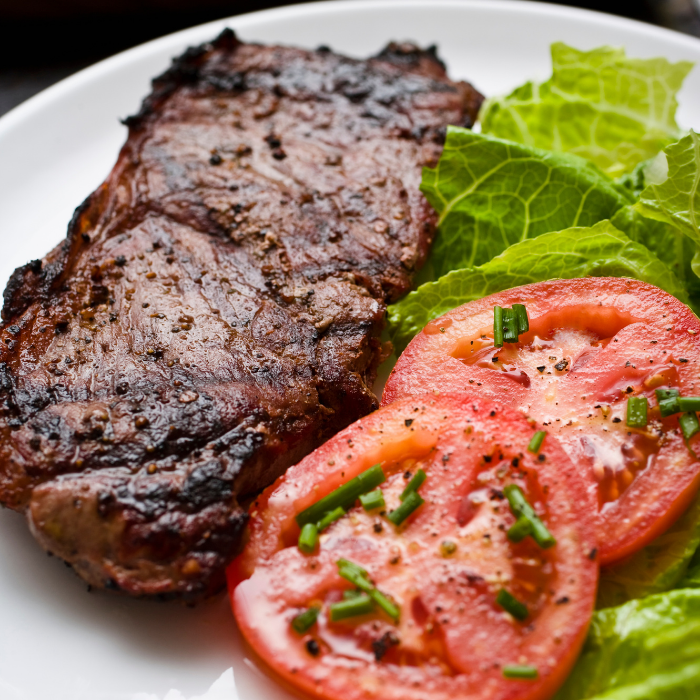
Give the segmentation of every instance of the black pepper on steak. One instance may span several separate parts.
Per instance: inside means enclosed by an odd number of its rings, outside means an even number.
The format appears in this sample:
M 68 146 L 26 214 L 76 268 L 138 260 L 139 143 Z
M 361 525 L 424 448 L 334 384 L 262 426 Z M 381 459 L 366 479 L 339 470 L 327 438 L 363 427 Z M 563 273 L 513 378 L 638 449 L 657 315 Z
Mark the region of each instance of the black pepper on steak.
M 45 549 L 64 559 L 91 585 L 139 595 L 196 599 L 214 593 L 224 585 L 224 568 L 238 551 L 247 519 L 237 500 L 261 489 L 337 431 L 378 406 L 371 387 L 384 352 L 380 339 L 386 305 L 406 292 L 427 253 L 435 231 L 435 215 L 419 191 L 422 166 L 436 164 L 447 124 L 471 125 L 483 98 L 470 85 L 449 80 L 433 49 L 423 51 L 410 44 L 390 44 L 379 56 L 362 62 L 324 51 L 240 43 L 229 29 L 211 43 L 189 49 L 158 79 L 138 115 L 128 118 L 129 137 L 109 178 L 76 211 L 65 240 L 46 256 L 16 270 L 5 291 L 0 348 L 0 501 L 26 515 L 33 534 Z

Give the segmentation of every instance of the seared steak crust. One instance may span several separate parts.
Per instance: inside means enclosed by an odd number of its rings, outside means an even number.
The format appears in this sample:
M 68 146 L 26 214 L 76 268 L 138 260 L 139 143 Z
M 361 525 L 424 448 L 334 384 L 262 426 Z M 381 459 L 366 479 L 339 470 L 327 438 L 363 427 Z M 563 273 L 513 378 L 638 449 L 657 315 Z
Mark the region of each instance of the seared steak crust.
M 369 61 L 350 60 L 322 48 L 316 51 L 243 44 L 228 30 L 211 43 L 189 50 L 157 79 L 139 114 L 126 120 L 130 135 L 109 178 L 76 211 L 65 240 L 46 257 L 17 269 L 6 288 L 0 349 L 0 498 L 6 506 L 25 512 L 34 535 L 46 549 L 67 561 L 90 584 L 132 593 L 197 599 L 223 586 L 225 566 L 236 553 L 247 519 L 237 500 L 264 487 L 332 434 L 378 406 L 371 389 L 383 352 L 380 339 L 386 303 L 406 292 L 431 243 L 436 218 L 419 190 L 421 166 L 437 161 L 446 124 L 471 125 L 482 98 L 469 84 L 451 82 L 433 52 L 395 43 Z

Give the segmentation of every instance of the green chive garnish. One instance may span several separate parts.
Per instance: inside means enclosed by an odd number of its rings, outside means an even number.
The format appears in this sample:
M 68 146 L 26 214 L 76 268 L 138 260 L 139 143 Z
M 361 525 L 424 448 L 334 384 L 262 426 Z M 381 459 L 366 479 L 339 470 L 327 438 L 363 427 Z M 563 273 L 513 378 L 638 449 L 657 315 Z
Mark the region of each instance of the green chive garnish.
M 427 478 L 426 473 L 422 469 L 418 469 L 415 475 L 411 479 L 399 497 L 401 501 L 404 501 L 408 495 L 412 492 L 417 491 Z
M 646 397 L 630 397 L 627 402 L 627 418 L 626 423 L 628 427 L 644 428 L 647 424 L 647 417 L 648 401 Z
M 331 604 L 329 607 L 331 621 L 337 621 L 356 616 L 368 614 L 372 612 L 374 607 L 373 602 L 367 594 L 361 593 L 357 597 Z
M 691 396 L 689 397 L 679 397 L 678 400 L 680 411 L 685 412 L 696 411 L 700 411 L 700 397 L 696 396 Z
M 546 431 L 537 431 L 533 436 L 527 448 L 527 450 L 535 454 L 539 452 L 546 435 Z
M 352 583 L 365 593 L 394 620 L 398 621 L 400 613 L 399 609 L 395 604 L 391 602 L 387 596 L 377 589 L 371 581 L 368 572 L 358 565 L 346 559 L 340 559 L 337 563 L 339 575 Z
M 424 503 L 424 499 L 415 491 L 410 491 L 406 496 L 402 503 L 394 510 L 389 513 L 387 517 L 394 525 L 399 526 L 419 507 Z
M 294 617 L 291 623 L 293 629 L 299 634 L 303 634 L 314 625 L 320 612 L 320 608 L 315 606 L 308 609 Z
M 656 389 L 655 394 L 658 402 L 660 401 L 679 396 L 679 390 L 674 388 L 670 389 Z
M 310 554 L 315 550 L 318 540 L 318 528 L 316 524 L 312 523 L 308 523 L 302 527 L 298 542 L 298 548 L 305 554 Z
M 343 517 L 346 513 L 345 509 L 339 507 L 329 512 L 318 522 L 317 527 L 319 532 L 320 532 L 327 528 L 329 525 Z
M 532 530 L 531 534 L 539 546 L 545 549 L 553 546 L 557 543 L 555 539 L 537 515 L 532 507 L 527 501 L 521 489 L 515 484 L 509 484 L 504 489 L 504 493 L 510 505 L 511 510 L 518 520 L 523 518 L 530 522 Z
M 504 334 L 503 336 L 504 342 L 516 343 L 518 340 L 518 322 L 515 311 L 512 309 L 504 309 L 503 316 L 504 314 Z
M 352 507 L 359 496 L 372 490 L 384 482 L 386 478 L 380 464 L 377 464 L 346 483 L 298 514 L 296 520 L 300 527 L 311 522 L 317 522 L 323 518 L 325 514 L 340 507 L 347 511 Z
M 521 304 L 513 304 L 512 308 L 516 316 L 518 327 L 518 335 L 529 331 L 529 320 L 525 306 Z
M 538 678 L 538 670 L 536 666 L 522 665 L 507 665 L 503 667 L 503 675 L 505 678 L 514 679 L 533 680 Z
M 398 620 L 400 613 L 399 608 L 389 600 L 387 596 L 377 589 L 375 588 L 369 595 L 376 604 L 394 620 Z
M 503 309 L 499 306 L 494 306 L 494 323 L 493 327 L 494 341 L 494 347 L 502 347 L 504 342 L 503 333 Z
M 365 595 L 362 591 L 355 589 L 351 589 L 343 591 L 343 600 L 349 600 L 354 599 L 360 596 Z
M 675 414 L 679 413 L 681 411 L 678 397 L 672 397 L 659 401 L 659 406 L 660 412 L 662 417 L 668 417 Z
M 679 424 L 684 438 L 688 440 L 696 434 L 700 429 L 700 424 L 698 420 L 696 412 L 687 412 L 679 416 Z
M 655 392 L 659 407 L 662 417 L 667 417 L 680 412 L 681 410 L 679 403 L 679 390 L 675 389 L 657 389 Z
M 521 621 L 525 620 L 529 614 L 528 610 L 525 604 L 516 599 L 511 593 L 504 589 L 501 589 L 498 593 L 496 599 L 496 603 L 515 618 Z
M 533 534 L 533 530 L 531 522 L 525 517 L 521 516 L 517 520 L 509 529 L 507 532 L 507 538 L 514 543 L 518 543 L 528 536 Z
M 381 489 L 377 489 L 366 494 L 360 495 L 359 499 L 365 511 L 370 511 L 376 509 L 385 507 L 385 501 Z

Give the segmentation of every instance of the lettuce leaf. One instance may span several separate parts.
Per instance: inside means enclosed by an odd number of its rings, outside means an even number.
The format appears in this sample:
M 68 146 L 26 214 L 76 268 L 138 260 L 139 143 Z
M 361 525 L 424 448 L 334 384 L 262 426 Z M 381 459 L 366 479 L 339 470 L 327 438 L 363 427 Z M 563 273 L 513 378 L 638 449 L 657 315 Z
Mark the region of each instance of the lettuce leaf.
M 676 95 L 693 64 L 684 60 L 674 64 L 662 58 L 646 59 L 628 59 L 622 49 L 603 47 L 588 51 L 579 51 L 562 43 L 554 43 L 551 48 L 553 69 L 552 77 L 543 84 L 529 82 L 513 91 L 510 95 L 486 100 L 481 112 L 482 132 L 532 146 L 576 154 L 592 161 L 613 178 L 631 172 L 637 164 L 654 156 L 668 144 L 678 139 L 681 134 L 675 120 L 677 105 Z
M 693 575 L 691 562 L 700 544 L 700 494 L 679 520 L 665 533 L 623 563 L 601 569 L 601 573 L 596 608 L 603 608 L 616 606 L 631 600 L 670 590 L 676 587 L 689 585 L 685 578 Z
M 646 217 L 674 226 L 688 237 L 694 244 L 691 266 L 696 276 L 700 276 L 700 137 L 691 130 L 687 135 L 674 144 L 669 145 L 657 159 L 656 180 L 652 180 L 642 192 L 639 201 L 634 208 Z
M 635 202 L 627 188 L 616 184 L 589 162 L 573 155 L 553 153 L 487 136 L 457 127 L 448 127 L 445 149 L 435 169 L 424 168 L 421 190 L 439 214 L 439 232 L 429 259 L 438 276 L 455 269 L 483 264 L 513 244 L 546 233 L 576 226 L 590 226 L 614 215 L 620 209 Z
M 684 576 L 678 584 L 678 588 L 700 588 L 700 549 L 698 549 L 691 561 Z
M 622 276 L 631 277 L 654 284 L 685 301 L 686 297 L 683 285 L 669 269 L 645 247 L 631 240 L 608 221 L 603 221 L 590 228 L 573 228 L 545 234 L 533 239 L 527 239 L 510 247 L 500 255 L 478 267 L 453 271 L 433 282 L 426 283 L 388 308 L 388 331 L 397 353 L 402 351 L 414 336 L 431 320 L 462 304 L 502 290 L 525 284 L 557 278 L 570 278 L 590 276 Z
M 670 268 L 683 285 L 688 295 L 687 302 L 696 314 L 700 313 L 700 279 L 690 266 L 696 250 L 696 244 L 676 227 L 664 221 L 647 218 L 639 213 L 636 206 L 628 206 L 617 211 L 611 220 L 614 226 L 625 233 L 629 238 L 645 246 Z
M 583 650 L 568 680 L 555 696 L 555 700 L 689 700 L 700 697 L 700 589 L 686 589 L 653 596 L 615 608 L 595 612 Z

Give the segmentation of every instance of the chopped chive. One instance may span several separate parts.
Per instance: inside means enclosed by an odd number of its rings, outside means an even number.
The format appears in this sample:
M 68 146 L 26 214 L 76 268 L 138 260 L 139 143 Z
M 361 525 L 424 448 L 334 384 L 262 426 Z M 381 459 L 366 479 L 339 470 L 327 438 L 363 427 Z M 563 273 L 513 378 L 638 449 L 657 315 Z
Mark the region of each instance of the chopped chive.
M 678 396 L 673 396 L 662 400 L 658 403 L 660 411 L 662 417 L 668 417 L 675 414 L 681 412 Z
M 369 593 L 370 598 L 395 621 L 398 621 L 400 613 L 399 608 L 394 603 L 390 601 L 388 597 L 376 588 Z
M 512 308 L 515 313 L 517 321 L 518 327 L 518 335 L 529 331 L 529 319 L 527 313 L 526 307 L 521 304 L 513 304 Z
M 515 484 L 509 484 L 503 489 L 512 511 L 518 520 L 524 518 L 529 521 L 532 529 L 531 535 L 538 545 L 544 549 L 554 546 L 557 543 L 555 539 L 537 515 L 532 507 L 527 501 L 521 489 Z
M 527 606 L 515 598 L 511 593 L 504 589 L 501 589 L 498 593 L 496 599 L 496 603 L 515 618 L 521 621 L 525 620 L 529 614 Z
M 345 559 L 340 559 L 337 563 L 339 575 L 352 583 L 363 591 L 368 593 L 375 588 L 370 580 L 368 572 L 358 565 Z
M 518 322 L 515 311 L 512 309 L 504 309 L 503 315 L 504 329 L 504 334 L 503 336 L 504 342 L 516 343 L 518 340 Z
M 327 528 L 329 525 L 343 517 L 347 513 L 342 507 L 338 507 L 331 511 L 326 514 L 317 524 L 318 531 L 320 532 Z
M 397 606 L 392 603 L 387 596 L 377 589 L 371 581 L 368 572 L 358 565 L 346 559 L 339 559 L 337 563 L 339 575 L 352 583 L 367 594 L 371 599 L 391 617 L 396 621 L 399 617 L 400 612 Z
M 383 508 L 385 505 L 385 501 L 381 489 L 377 489 L 366 494 L 359 495 L 359 499 L 365 511 L 373 510 L 379 508 Z
M 314 625 L 320 612 L 320 608 L 316 606 L 313 606 L 294 617 L 291 623 L 293 629 L 299 634 L 303 634 Z
M 424 503 L 424 499 L 415 491 L 411 491 L 397 508 L 389 513 L 387 517 L 394 525 L 399 526 L 419 507 Z
M 692 396 L 688 397 L 679 397 L 678 400 L 680 411 L 684 412 L 695 411 L 700 411 L 700 396 Z
M 682 411 L 679 404 L 679 389 L 657 389 L 655 392 L 659 407 L 662 417 L 666 417 Z
M 401 501 L 404 501 L 408 495 L 412 492 L 417 491 L 427 478 L 426 473 L 422 469 L 418 469 L 415 475 L 411 479 L 399 497 Z
M 331 621 L 337 621 L 356 616 L 367 614 L 372 612 L 374 608 L 373 602 L 367 594 L 363 593 L 353 598 L 334 603 L 329 606 L 330 617 Z
M 527 448 L 527 450 L 535 454 L 539 452 L 546 435 L 546 431 L 537 431 L 533 436 Z
M 538 670 L 536 666 L 522 665 L 514 665 L 505 665 L 502 670 L 504 678 L 514 679 L 533 680 L 538 678 Z
M 627 411 L 626 426 L 640 428 L 647 426 L 647 419 L 648 399 L 645 397 L 630 397 L 627 402 Z
M 311 522 L 318 522 L 329 512 L 339 507 L 348 510 L 352 507 L 359 496 L 372 490 L 384 482 L 386 478 L 380 464 L 377 464 L 349 481 L 301 512 L 295 518 L 300 527 Z
M 361 591 L 356 589 L 351 589 L 343 591 L 343 600 L 349 600 L 354 599 L 363 595 L 367 595 Z
M 672 389 L 656 389 L 655 392 L 656 397 L 659 402 L 667 399 L 679 396 L 679 390 L 674 388 Z
M 700 429 L 700 424 L 698 421 L 697 414 L 693 411 L 682 414 L 679 418 L 679 424 L 684 438 L 688 440 L 696 434 Z
M 528 536 L 533 534 L 533 530 L 531 522 L 525 517 L 521 516 L 516 521 L 509 529 L 507 532 L 507 538 L 514 543 L 518 543 Z
M 503 311 L 502 307 L 496 305 L 494 308 L 494 323 L 493 327 L 494 343 L 494 347 L 502 347 L 504 342 L 503 335 Z
M 307 523 L 301 530 L 298 541 L 298 548 L 305 554 L 310 554 L 315 550 L 318 540 L 318 528 L 316 524 L 312 523 Z

